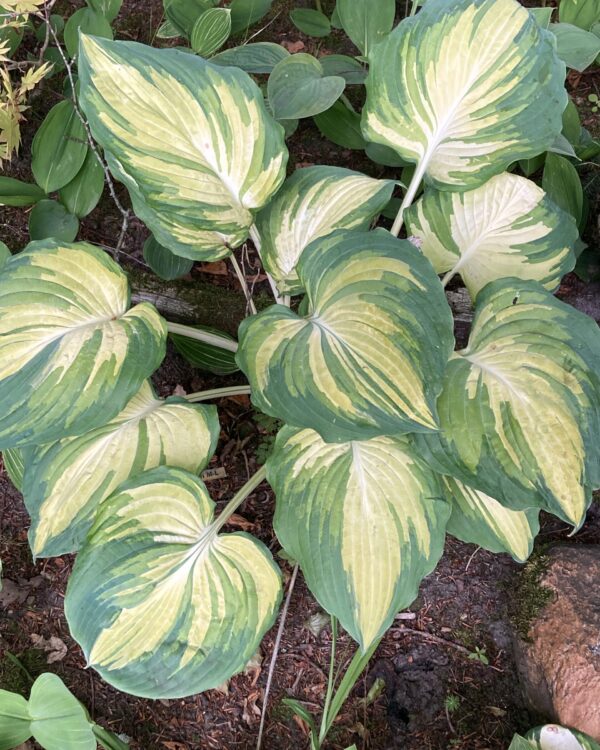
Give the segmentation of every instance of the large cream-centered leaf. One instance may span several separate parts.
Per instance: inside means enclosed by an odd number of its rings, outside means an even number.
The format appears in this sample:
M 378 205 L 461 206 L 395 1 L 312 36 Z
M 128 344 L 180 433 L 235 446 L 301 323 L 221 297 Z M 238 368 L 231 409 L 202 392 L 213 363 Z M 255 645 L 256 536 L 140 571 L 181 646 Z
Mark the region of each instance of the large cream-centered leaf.
M 127 693 L 152 698 L 182 697 L 215 687 L 243 668 L 256 650 L 265 631 L 273 624 L 281 594 L 280 574 L 265 546 L 246 533 L 218 534 L 213 522 L 214 506 L 202 481 L 186 471 L 162 466 L 128 482 L 100 506 L 94 526 L 78 556 L 67 590 L 65 608 L 72 634 L 81 645 L 90 665 L 109 683 Z
M 342 230 L 315 241 L 305 249 L 298 264 L 298 276 L 308 296 L 307 314 L 303 317 L 279 304 L 245 320 L 240 327 L 240 345 L 236 361 L 251 381 L 253 402 L 262 411 L 295 426 L 315 429 L 329 442 L 366 439 L 380 435 L 437 429 L 436 401 L 441 385 L 444 369 L 453 347 L 452 318 L 440 283 L 431 265 L 411 243 L 394 238 L 387 231 L 361 232 Z
M 105 150 L 111 170 L 129 189 L 136 214 L 146 223 L 158 241 L 178 255 L 199 260 L 218 259 L 246 240 L 254 212 L 266 204 L 284 179 L 287 154 L 282 129 L 267 112 L 260 90 L 247 74 L 238 69 L 215 66 L 196 56 L 175 50 L 159 50 L 131 42 L 115 42 L 83 36 L 80 51 L 81 104 L 89 120 L 95 138 Z
M 314 430 L 285 427 L 278 436 L 275 449 L 267 464 L 268 478 L 276 493 L 275 530 L 287 553 L 299 562 L 311 591 L 326 610 L 338 617 L 342 625 L 365 650 L 388 628 L 398 610 L 409 606 L 415 598 L 422 578 L 433 570 L 442 553 L 450 507 L 444 500 L 438 477 L 420 458 L 408 438 L 379 437 L 368 441 L 326 444 Z
M 43 557 L 60 555 L 78 550 L 92 523 L 98 504 L 110 495 L 123 481 L 160 465 L 176 466 L 196 474 L 206 467 L 215 449 L 219 434 L 219 426 L 216 407 L 191 404 L 177 397 L 164 401 L 156 398 L 150 384 L 146 383 L 115 419 L 102 426 L 83 435 L 28 449 L 23 486 L 24 501 L 32 519 L 29 535 L 30 545 L 34 555 Z
M 539 510 L 533 509 L 519 511 L 504 507 L 495 499 L 466 485 L 451 477 L 443 477 L 442 482 L 445 494 L 452 507 L 452 513 L 448 522 L 447 532 L 466 542 L 475 544 L 493 552 L 506 552 L 519 562 L 524 562 L 531 554 L 535 537 L 539 530 Z
M 377 180 L 343 168 L 327 166 L 316 166 L 297 170 L 286 182 L 273 201 L 257 217 L 257 228 L 261 244 L 261 256 L 267 269 L 275 280 L 280 292 L 295 294 L 303 291 L 296 269 L 298 261 L 304 249 L 313 241 L 338 229 L 368 229 L 370 221 L 384 209 L 391 197 L 395 182 L 386 180 Z
M 445 274 L 446 282 L 459 272 L 473 299 L 488 282 L 507 277 L 514 277 L 539 281 L 549 290 L 556 289 L 563 275 L 574 268 L 575 260 L 573 248 L 579 234 L 574 219 L 549 200 L 543 190 L 526 178 L 508 173 L 504 173 L 491 179 L 479 188 L 465 192 L 427 190 L 422 198 L 407 211 L 407 218 L 411 234 L 421 241 L 421 249 L 439 274 Z
M 451 358 L 438 404 L 441 433 L 415 436 L 422 450 L 434 467 L 493 497 L 507 507 L 519 510 L 531 507 L 544 508 L 578 527 L 583 520 L 594 488 L 600 485 L 600 331 L 593 320 L 556 299 L 536 282 L 509 279 L 487 285 L 478 295 L 476 311 L 468 347 Z
M 540 28 L 532 15 L 515 0 L 428 0 L 416 16 L 405 20 L 371 52 L 370 71 L 367 81 L 367 101 L 363 113 L 363 129 L 367 139 L 393 148 L 404 158 L 418 163 L 417 174 L 441 189 L 476 187 L 503 170 L 516 159 L 533 157 L 550 146 L 561 131 L 561 114 L 568 102 L 564 87 L 565 65 L 556 57 L 553 35 Z
M 32 243 L 22 252 L 10 259 L 0 273 L 0 449 L 34 443 L 39 444 L 88 431 L 115 417 L 160 363 L 165 351 L 166 325 L 153 307 L 146 302 L 129 309 L 129 290 L 126 275 L 101 249 L 84 243 L 68 244 L 45 240 Z

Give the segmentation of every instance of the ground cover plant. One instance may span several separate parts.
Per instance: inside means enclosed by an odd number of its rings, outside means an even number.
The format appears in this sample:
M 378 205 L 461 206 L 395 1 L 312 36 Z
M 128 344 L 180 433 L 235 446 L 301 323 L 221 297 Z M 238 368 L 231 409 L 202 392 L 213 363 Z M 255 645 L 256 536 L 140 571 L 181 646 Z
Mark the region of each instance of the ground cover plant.
M 55 37 L 73 98 L 56 105 L 34 139 L 32 168 L 39 186 L 25 188 L 33 242 L 15 255 L 4 249 L 0 282 L 0 450 L 31 517 L 29 544 L 36 559 L 78 552 L 64 604 L 69 625 L 88 662 L 108 683 L 131 695 L 165 699 L 191 695 L 217 687 L 247 664 L 280 611 L 281 573 L 266 545 L 246 532 L 222 531 L 245 500 L 266 478 L 277 496 L 274 526 L 277 538 L 332 621 L 333 644 L 339 624 L 357 642 L 357 652 L 335 693 L 332 667 L 320 728 L 303 705 L 289 704 L 310 727 L 312 747 L 320 748 L 346 696 L 398 612 L 413 603 L 421 580 L 436 567 L 447 533 L 523 562 L 530 555 L 542 508 L 578 529 L 600 482 L 600 335 L 595 322 L 552 296 L 565 273 L 574 269 L 583 219 L 553 194 L 514 169 L 542 156 L 552 166 L 561 136 L 578 157 L 564 133 L 568 101 L 555 33 L 513 0 L 431 0 L 393 29 L 393 12 L 359 37 L 360 25 L 341 2 L 338 20 L 361 51 L 346 75 L 326 75 L 308 55 L 238 48 L 215 54 L 236 27 L 234 9 L 200 3 L 190 18 L 180 3 L 168 3 L 161 36 L 188 36 L 191 49 L 162 49 L 109 38 L 114 5 L 76 27 L 78 47 L 65 27 L 66 58 L 49 18 L 46 40 Z M 259 253 L 277 303 L 257 312 L 241 271 L 249 312 L 236 341 L 217 331 L 166 321 L 149 302 L 131 305 L 127 275 L 102 249 L 77 238 L 77 200 L 91 213 L 106 179 L 126 185 L 135 213 L 152 232 L 144 255 L 167 279 L 187 272 L 194 261 L 220 261 L 250 239 Z M 359 131 L 367 153 L 395 154 L 405 179 L 396 203 L 397 180 L 373 178 L 339 166 L 309 166 L 286 178 L 287 138 L 302 117 L 316 117 L 341 103 L 349 77 L 360 69 L 366 93 Z M 218 514 L 200 475 L 215 453 L 219 431 L 218 411 L 203 401 L 249 392 L 255 408 L 281 426 L 268 460 Z M 149 381 L 164 357 L 168 334 L 200 344 L 203 363 L 218 371 L 240 368 L 248 383 L 158 399 Z M 476 310 L 468 345 L 455 352 L 452 313 L 443 290 L 459 274 Z M 265 95 L 247 72 L 270 73 Z M 257 71 L 256 52 L 282 58 Z M 392 205 L 395 215 L 390 231 L 376 224 Z M 597 148 L 578 129 L 576 147 Z

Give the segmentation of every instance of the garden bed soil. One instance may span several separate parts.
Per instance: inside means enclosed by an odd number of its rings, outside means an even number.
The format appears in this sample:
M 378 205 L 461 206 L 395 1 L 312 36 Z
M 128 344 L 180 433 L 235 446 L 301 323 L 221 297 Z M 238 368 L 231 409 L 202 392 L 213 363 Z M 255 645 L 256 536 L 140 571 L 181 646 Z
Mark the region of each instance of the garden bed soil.
M 506 750 L 514 731 L 524 731 L 541 718 L 527 714 L 517 686 L 511 631 L 527 632 L 528 622 L 545 600 L 535 581 L 543 565 L 543 553 L 549 544 L 567 540 L 571 529 L 553 517 L 545 515 L 532 562 L 523 568 L 504 555 L 496 555 L 449 538 L 439 568 L 424 581 L 417 601 L 396 619 L 334 725 L 327 747 L 341 750 L 352 744 L 376 750 Z M 28 518 L 20 494 L 13 488 L 0 464 L 0 550 L 5 586 L 0 595 L 0 687 L 28 694 L 31 678 L 46 670 L 58 673 L 101 725 L 131 738 L 132 750 L 248 750 L 255 748 L 276 627 L 268 633 L 249 669 L 219 689 L 181 700 L 151 701 L 125 696 L 104 683 L 94 671 L 87 669 L 80 649 L 70 636 L 63 612 L 64 591 L 73 562 L 71 555 L 33 563 L 27 541 Z M 331 635 L 328 625 L 317 631 L 320 609 L 299 576 L 295 587 L 275 667 L 263 745 L 266 750 L 306 750 L 308 728 L 281 701 L 292 696 L 318 715 L 325 698 Z M 220 508 L 257 468 L 256 454 L 265 457 L 273 438 L 269 423 L 258 422 L 247 396 L 224 399 L 219 405 L 222 433 L 213 467 L 223 469 L 226 476 L 207 485 Z M 303 122 L 289 145 L 295 165 L 319 163 L 342 164 L 379 176 L 393 175 L 356 152 L 345 151 L 324 140 L 311 122 Z M 277 554 L 281 551 L 272 530 L 273 495 L 263 484 L 237 512 L 230 529 L 251 531 L 271 548 L 289 585 L 291 566 Z M 239 376 L 219 380 L 195 371 L 172 350 L 153 380 L 160 395 L 169 396 L 178 387 L 188 392 L 240 382 Z M 289 24 L 288 9 L 303 3 L 277 0 L 258 40 L 304 44 L 307 52 L 329 45 L 333 52 L 347 51 L 345 38 L 339 33 L 324 42 L 307 39 Z M 161 0 L 125 0 L 117 26 L 118 36 L 150 43 L 163 15 Z M 97 210 L 83 221 L 79 238 L 114 248 L 122 220 L 108 196 Z M 6 174 L 29 180 L 28 159 L 32 132 L 57 99 L 50 86 L 45 86 L 30 113 L 31 127 L 26 129 L 21 158 L 15 160 Z M 1 209 L 0 238 L 15 250 L 28 242 L 26 210 Z M 586 108 L 588 93 L 598 93 L 598 75 L 570 75 L 569 84 L 587 127 L 598 134 L 597 117 Z M 121 259 L 132 275 L 144 266 L 141 248 L 148 231 L 135 219 L 131 220 Z M 197 264 L 190 279 L 232 292 L 239 289 L 226 264 Z M 600 503 L 595 502 L 586 523 L 570 543 L 600 543 Z M 592 168 L 586 184 L 592 216 L 598 216 L 598 179 Z M 353 654 L 353 642 L 343 633 L 338 644 L 338 666 L 346 665 Z M 586 240 L 598 246 L 597 222 L 592 219 Z M 251 254 L 245 258 L 250 280 L 256 263 Z M 63 12 L 70 12 L 83 3 L 61 2 Z M 269 288 L 259 276 L 255 290 L 266 295 Z M 52 652 L 43 650 L 52 637 L 58 640 Z M 117 187 L 122 200 L 127 201 L 125 190 Z M 564 288 L 580 284 L 573 277 Z

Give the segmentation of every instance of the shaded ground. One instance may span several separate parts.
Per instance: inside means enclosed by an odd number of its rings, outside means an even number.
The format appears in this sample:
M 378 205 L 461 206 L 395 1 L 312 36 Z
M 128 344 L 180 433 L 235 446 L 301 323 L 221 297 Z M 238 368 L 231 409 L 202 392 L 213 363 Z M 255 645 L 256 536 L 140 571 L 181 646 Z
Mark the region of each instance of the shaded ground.
M 332 731 L 329 748 L 342 749 L 353 743 L 378 750 L 438 750 L 451 747 L 461 750 L 505 750 L 514 731 L 523 730 L 537 721 L 522 710 L 509 636 L 511 619 L 526 632 L 527 618 L 541 602 L 533 574 L 524 576 L 511 560 L 450 539 L 439 567 L 422 585 L 418 601 L 395 621 Z M 0 687 L 29 692 L 29 678 L 45 670 L 55 671 L 87 706 L 98 723 L 131 737 L 134 750 L 254 749 L 275 630 L 266 636 L 253 669 L 232 679 L 226 688 L 183 700 L 153 702 L 122 695 L 105 684 L 93 671 L 85 671 L 81 652 L 69 636 L 63 613 L 63 595 L 73 559 L 68 556 L 32 563 L 27 541 L 28 519 L 20 497 L 0 469 L 0 553 L 7 581 L 0 597 Z M 317 714 L 324 698 L 330 646 L 329 627 L 314 635 L 305 625 L 320 610 L 299 577 L 293 596 L 275 671 L 264 746 L 268 750 L 303 750 L 307 747 L 306 726 L 294 719 L 280 701 L 293 696 Z M 211 494 L 221 507 L 256 469 L 255 453 L 266 454 L 272 437 L 257 422 L 247 397 L 220 402 L 222 433 L 215 465 L 225 469 L 227 477 L 210 483 Z M 294 164 L 321 163 L 344 164 L 378 176 L 394 174 L 354 153 L 325 142 L 311 122 L 303 122 L 289 144 Z M 235 527 L 250 530 L 270 547 L 288 578 L 291 570 L 277 554 L 280 548 L 272 532 L 273 496 L 265 484 L 239 509 Z M 150 42 L 163 14 L 160 0 L 125 0 L 118 36 Z M 215 386 L 217 382 L 194 371 L 172 351 L 154 380 L 161 395 L 168 395 L 179 385 L 189 392 Z M 97 210 L 82 222 L 80 237 L 112 248 L 120 230 L 120 217 L 107 196 Z M 307 39 L 292 27 L 286 14 L 289 7 L 308 3 L 275 0 L 270 26 L 257 39 L 304 43 L 312 53 L 325 43 Z M 51 85 L 45 87 L 31 113 L 21 158 L 12 165 L 10 175 L 29 180 L 28 163 L 31 134 L 58 98 Z M 0 208 L 0 238 L 15 250 L 28 242 L 26 211 Z M 586 75 L 569 78 L 575 100 L 584 113 L 584 124 L 597 132 L 597 118 L 589 105 L 588 94 L 598 92 L 598 77 Z M 546 544 L 566 539 L 569 531 L 561 522 L 547 516 L 537 544 L 538 554 L 529 572 L 544 564 L 541 555 Z M 148 231 L 134 218 L 124 244 L 124 263 L 141 264 L 141 247 Z M 600 505 L 591 508 L 588 521 L 572 542 L 600 542 Z M 235 283 L 223 269 L 196 265 L 192 276 L 234 289 Z M 59 638 L 66 646 L 64 657 L 48 665 L 48 654 L 33 644 L 37 636 Z M 597 215 L 597 167 L 590 167 L 586 183 L 593 215 Z M 344 666 L 354 653 L 351 641 L 343 634 L 339 645 L 338 664 Z M 364 698 L 378 678 L 384 680 L 384 690 L 371 703 Z M 326 42 L 332 51 L 345 51 L 341 33 Z M 597 224 L 591 221 L 587 242 L 597 243 Z M 62 1 L 62 9 L 81 7 L 82 3 Z M 488 664 L 469 657 L 477 648 Z

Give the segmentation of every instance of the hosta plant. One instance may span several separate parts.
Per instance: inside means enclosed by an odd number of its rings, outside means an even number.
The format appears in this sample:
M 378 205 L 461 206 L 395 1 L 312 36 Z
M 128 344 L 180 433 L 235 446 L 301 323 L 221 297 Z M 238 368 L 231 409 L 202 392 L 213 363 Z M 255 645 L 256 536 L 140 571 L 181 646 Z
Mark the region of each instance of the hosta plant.
M 508 750 L 599 750 L 600 745 L 590 737 L 583 733 L 553 724 L 548 724 L 531 730 L 523 737 L 519 735 L 515 735 Z
M 81 108 L 114 176 L 128 188 L 135 212 L 174 258 L 215 261 L 251 239 L 268 273 L 277 304 L 242 321 L 237 342 L 213 332 L 166 322 L 147 304 L 130 307 L 126 275 L 98 247 L 45 240 L 6 260 L 0 280 L 0 445 L 32 516 L 30 542 L 37 557 L 79 551 L 66 595 L 66 618 L 89 663 L 111 684 L 141 697 L 178 697 L 215 687 L 243 667 L 278 614 L 282 579 L 268 549 L 251 535 L 224 530 L 230 516 L 266 477 L 276 493 L 275 532 L 286 553 L 298 562 L 316 599 L 359 644 L 348 674 L 355 679 L 399 610 L 409 606 L 442 554 L 446 532 L 522 561 L 530 554 L 542 508 L 579 528 L 600 478 L 600 332 L 593 321 L 559 301 L 552 293 L 575 262 L 576 222 L 532 182 L 510 170 L 553 145 L 563 126 L 565 66 L 556 55 L 555 38 L 514 0 L 427 0 L 421 12 L 365 43 L 369 66 L 361 132 L 415 167 L 391 230 L 375 226 L 397 185 L 336 166 L 305 167 L 286 179 L 287 145 L 260 89 L 247 73 L 176 49 L 162 50 L 82 34 L 78 56 Z M 255 408 L 284 423 L 267 464 L 218 513 L 199 475 L 215 451 L 218 424 L 215 408 L 193 404 L 235 392 L 250 393 Z M 249 384 L 159 401 L 147 381 L 163 356 L 167 331 L 234 354 Z M 467 347 L 457 351 L 444 286 L 460 275 L 473 301 L 474 319 Z M 329 705 L 312 745 L 318 748 L 351 684 L 349 677 Z

